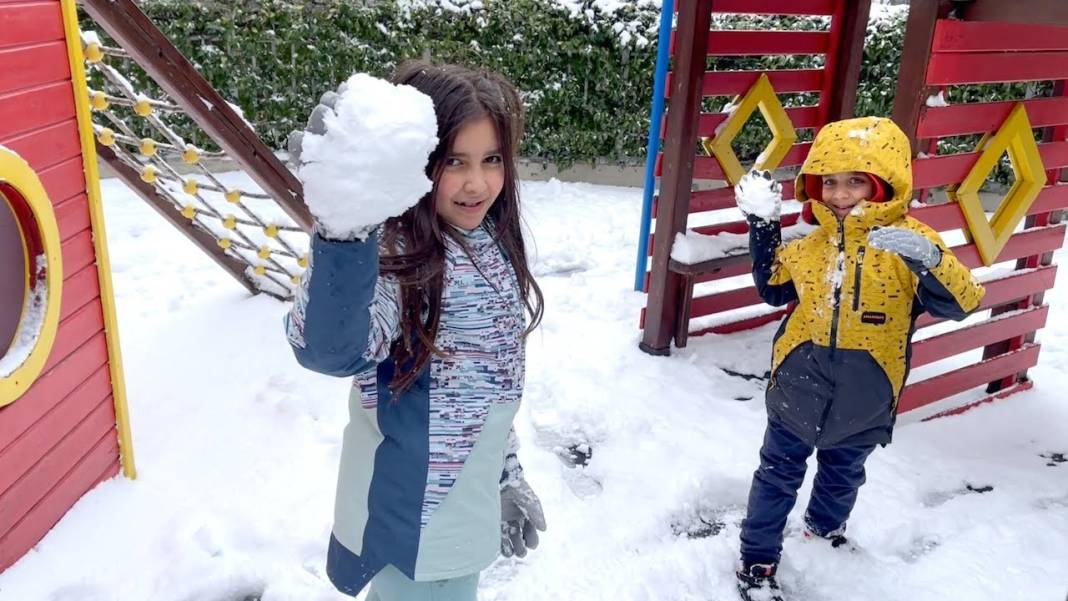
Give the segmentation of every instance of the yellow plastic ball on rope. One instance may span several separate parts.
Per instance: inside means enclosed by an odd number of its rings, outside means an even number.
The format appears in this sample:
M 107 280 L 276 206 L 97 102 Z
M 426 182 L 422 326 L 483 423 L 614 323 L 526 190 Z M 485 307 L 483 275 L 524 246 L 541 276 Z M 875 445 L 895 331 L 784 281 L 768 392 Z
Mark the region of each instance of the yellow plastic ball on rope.
M 95 90 L 91 90 L 89 93 L 90 105 L 93 110 L 101 111 L 105 110 L 109 107 L 109 103 L 106 94 L 103 92 Z
M 217 241 L 218 246 L 225 250 L 230 248 L 232 243 L 230 238 L 222 238 Z
M 183 190 L 186 194 L 191 195 L 197 195 L 199 188 L 199 184 L 194 178 L 190 177 L 185 179 L 183 183 Z
M 262 265 L 257 265 L 254 269 L 255 274 L 260 276 L 264 275 L 266 271 L 266 267 Z
M 201 150 L 191 144 L 186 146 L 182 154 L 182 160 L 187 164 L 191 165 L 199 163 Z
M 101 45 L 97 42 L 92 42 L 86 46 L 85 53 L 85 57 L 88 63 L 92 64 L 102 62 L 104 55 Z
M 101 144 L 107 147 L 113 146 L 115 143 L 115 135 L 112 129 L 106 128 L 101 128 L 98 134 L 98 139 Z
M 223 227 L 228 230 L 234 230 L 236 227 L 236 217 L 233 215 L 227 215 L 224 219 L 223 223 Z
M 134 112 L 138 115 L 142 117 L 146 117 L 150 116 L 153 112 L 153 108 L 148 99 L 141 99 L 136 102 L 134 106 Z
M 291 283 L 295 285 L 299 285 L 300 283 L 300 277 L 299 275 L 295 275 L 291 277 Z
M 140 142 L 139 149 L 140 153 L 145 156 L 154 156 L 157 152 L 157 142 L 150 138 L 142 138 Z
M 266 259 L 270 256 L 271 252 L 270 248 L 266 246 L 261 246 L 258 251 L 257 256 L 262 259 Z
M 264 227 L 264 234 L 270 238 L 277 238 L 279 229 L 277 225 L 271 224 Z
M 192 220 L 196 215 L 196 210 L 194 206 L 190 204 L 186 204 L 182 209 L 181 214 L 188 219 Z
M 147 183 L 155 183 L 157 178 L 157 171 L 155 167 L 151 165 L 147 165 L 143 167 L 140 176 L 141 180 Z
M 237 189 L 231 189 L 226 192 L 224 196 L 226 200 L 230 203 L 235 204 L 239 202 L 241 198 L 241 191 Z
M 297 262 L 298 266 L 302 268 L 302 269 L 306 269 L 308 266 L 308 259 L 307 255 L 303 255 L 305 256 L 300 257 Z

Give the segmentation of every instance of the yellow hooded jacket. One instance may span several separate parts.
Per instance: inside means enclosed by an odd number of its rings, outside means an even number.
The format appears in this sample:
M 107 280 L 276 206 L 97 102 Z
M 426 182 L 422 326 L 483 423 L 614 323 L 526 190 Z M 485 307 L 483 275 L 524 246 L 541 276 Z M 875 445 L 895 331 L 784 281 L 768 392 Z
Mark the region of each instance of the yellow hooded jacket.
M 796 301 L 796 309 L 786 318 L 775 338 L 767 400 L 770 418 L 777 418 L 800 437 L 819 447 L 889 443 L 897 400 L 907 376 L 912 332 L 916 318 L 925 310 L 937 316 L 960 320 L 978 307 L 985 290 L 947 248 L 933 229 L 905 214 L 912 196 L 911 158 L 908 138 L 889 119 L 868 117 L 830 123 L 820 130 L 796 180 L 797 199 L 809 202 L 819 227 L 803 238 L 781 246 L 780 224 L 750 217 L 750 241 L 754 278 L 763 299 L 774 306 Z M 825 175 L 846 172 L 868 172 L 889 183 L 894 196 L 885 202 L 861 201 L 841 222 L 829 208 L 805 195 L 805 175 Z M 867 246 L 868 233 L 875 227 L 902 227 L 924 235 L 942 249 L 941 263 L 929 270 L 909 265 L 896 254 Z

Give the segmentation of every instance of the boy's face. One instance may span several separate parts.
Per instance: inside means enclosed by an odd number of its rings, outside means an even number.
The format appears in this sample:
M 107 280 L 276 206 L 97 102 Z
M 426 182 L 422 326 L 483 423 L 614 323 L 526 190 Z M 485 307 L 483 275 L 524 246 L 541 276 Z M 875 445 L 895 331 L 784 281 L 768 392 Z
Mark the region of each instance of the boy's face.
M 833 211 L 839 219 L 843 218 L 862 200 L 870 200 L 875 193 L 874 186 L 870 178 L 865 174 L 860 172 L 844 172 L 821 176 L 822 182 L 822 198 L 825 205 Z
M 477 228 L 503 189 L 505 170 L 495 127 L 489 117 L 485 117 L 461 127 L 451 148 L 444 158 L 444 165 L 436 188 L 435 205 L 437 213 L 450 224 L 468 230 Z

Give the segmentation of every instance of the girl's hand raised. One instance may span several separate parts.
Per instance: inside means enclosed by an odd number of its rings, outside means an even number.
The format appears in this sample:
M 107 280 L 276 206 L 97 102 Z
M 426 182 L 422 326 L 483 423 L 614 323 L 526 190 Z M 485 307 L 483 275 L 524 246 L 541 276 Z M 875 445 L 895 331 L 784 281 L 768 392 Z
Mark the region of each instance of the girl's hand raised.
M 317 222 L 320 235 L 339 240 L 365 239 L 368 233 L 388 218 L 399 215 L 419 202 L 433 187 L 426 173 L 427 158 L 437 144 L 437 123 L 431 98 L 409 86 L 399 86 L 362 74 L 355 74 L 335 91 L 326 92 L 310 115 L 306 130 L 290 134 L 288 145 L 291 158 L 304 185 L 304 200 Z

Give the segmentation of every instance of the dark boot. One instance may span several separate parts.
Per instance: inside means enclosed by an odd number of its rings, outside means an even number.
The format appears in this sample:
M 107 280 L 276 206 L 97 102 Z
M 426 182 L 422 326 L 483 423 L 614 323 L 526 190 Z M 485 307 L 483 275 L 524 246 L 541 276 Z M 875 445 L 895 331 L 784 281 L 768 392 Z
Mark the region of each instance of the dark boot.
M 785 601 L 775 577 L 777 564 L 771 563 L 765 564 L 744 562 L 736 572 L 738 591 L 743 601 Z
M 844 536 L 844 526 L 825 535 L 820 535 L 806 525 L 803 532 L 803 535 L 806 541 L 822 541 L 828 544 L 833 548 L 851 552 L 856 552 L 860 549 L 854 543 Z

